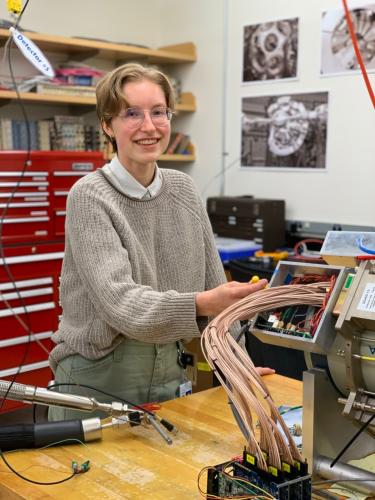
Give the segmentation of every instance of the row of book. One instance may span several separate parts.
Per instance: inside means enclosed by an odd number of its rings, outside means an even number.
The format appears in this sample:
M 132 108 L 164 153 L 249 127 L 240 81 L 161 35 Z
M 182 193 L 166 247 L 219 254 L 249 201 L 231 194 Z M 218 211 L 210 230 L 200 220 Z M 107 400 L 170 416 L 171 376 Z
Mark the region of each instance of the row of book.
M 95 98 L 95 87 L 90 86 L 65 84 L 48 83 L 42 82 L 44 83 L 38 83 L 35 87 L 35 92 L 44 94 L 61 95 L 74 96 L 87 97 L 91 97 Z
M 182 155 L 190 154 L 190 136 L 186 134 L 179 132 L 172 132 L 168 147 L 166 152 L 170 155 L 175 154 L 184 154 Z
M 77 117 L 58 115 L 48 120 L 30 120 L 27 124 L 24 120 L 8 119 L 0 118 L 0 150 L 27 150 L 29 146 L 31 150 L 47 150 L 100 151 L 106 150 L 107 145 L 107 141 L 99 126 L 95 125 L 85 124 L 83 117 Z
M 30 120 L 27 124 L 24 120 L 0 118 L 0 150 L 26 150 L 30 147 L 31 150 L 42 150 L 49 151 L 54 150 L 77 151 L 101 151 L 109 155 L 110 146 L 99 125 L 86 124 L 83 117 L 75 116 L 56 115 L 52 118 L 47 120 Z M 191 153 L 191 149 L 190 136 L 179 132 L 172 132 L 169 144 L 166 152 L 168 155 L 179 154 L 186 155 Z

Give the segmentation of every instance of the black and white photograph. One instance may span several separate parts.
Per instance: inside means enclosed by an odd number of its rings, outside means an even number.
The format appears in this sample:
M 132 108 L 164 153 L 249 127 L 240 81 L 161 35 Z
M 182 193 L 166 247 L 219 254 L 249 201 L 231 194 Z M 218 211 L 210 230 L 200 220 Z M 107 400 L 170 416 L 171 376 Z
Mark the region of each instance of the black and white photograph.
M 262 96 L 258 97 L 246 97 L 242 99 L 241 167 L 275 168 L 286 169 L 326 169 L 326 153 L 328 106 L 328 92 L 306 93 Z
M 358 61 L 354 50 L 352 41 L 346 19 L 345 14 L 343 9 L 334 9 L 323 12 L 321 22 L 321 75 L 345 74 L 356 72 L 360 70 Z M 350 14 L 356 36 L 363 61 L 367 71 L 371 72 L 375 72 L 375 3 L 369 4 L 357 4 L 355 8 L 351 7 Z
M 298 18 L 291 18 L 289 19 L 278 20 L 257 24 L 248 25 L 244 27 L 243 56 L 243 83 L 248 83 L 271 80 L 291 78 L 297 78 L 298 35 Z

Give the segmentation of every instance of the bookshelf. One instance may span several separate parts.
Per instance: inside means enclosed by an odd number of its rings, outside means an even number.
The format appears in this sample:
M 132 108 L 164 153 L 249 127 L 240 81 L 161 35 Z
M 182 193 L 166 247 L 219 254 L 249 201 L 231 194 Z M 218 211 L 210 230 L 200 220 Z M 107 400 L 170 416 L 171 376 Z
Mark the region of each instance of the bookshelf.
M 192 63 L 196 61 L 196 49 L 194 43 L 186 43 L 161 47 L 157 49 L 153 49 L 127 44 L 107 42 L 98 40 L 87 39 L 44 34 L 24 31 L 24 34 L 44 51 L 51 52 L 58 52 L 81 58 L 100 57 L 113 60 L 118 64 L 123 61 L 135 59 L 153 64 L 165 64 Z M 0 40 L 5 41 L 9 36 L 9 31 L 6 29 L 0 29 Z
M 195 151 L 195 146 L 192 144 L 190 144 L 188 149 L 190 154 L 164 154 L 159 158 L 158 163 L 163 162 L 180 164 L 183 163 L 189 163 L 194 162 L 196 158 Z M 109 152 L 104 154 L 105 159 L 109 161 L 113 158 L 114 154 L 111 152 Z
M 96 102 L 95 97 L 90 97 L 75 95 L 51 94 L 47 94 L 31 92 L 24 92 L 19 94 L 24 102 L 43 104 L 86 105 L 95 106 Z M 180 102 L 176 106 L 176 112 L 196 112 L 196 104 L 194 95 L 191 93 L 182 93 Z M 17 97 L 16 91 L 0 90 L 0 107 L 2 101 L 4 106 L 8 100 L 9 101 L 16 99 Z
M 183 154 L 172 154 L 170 155 L 166 154 L 161 156 L 159 160 L 159 161 L 168 162 L 176 162 L 178 163 L 183 162 L 187 163 L 194 162 L 195 160 L 195 155 L 196 154 L 192 153 L 187 155 Z
M 196 48 L 194 44 L 189 42 L 161 47 L 154 49 L 128 44 L 116 43 L 77 37 L 68 37 L 30 32 L 24 31 L 25 35 L 39 46 L 44 52 L 62 53 L 72 58 L 80 60 L 95 57 L 99 57 L 113 61 L 115 67 L 129 60 L 136 60 L 142 63 L 166 65 L 194 63 L 197 59 Z M 28 92 L 24 92 L 20 94 L 23 101 L 30 104 L 36 104 L 45 106 L 68 105 L 87 107 L 95 107 L 95 97 L 86 96 Z M 176 106 L 176 114 L 185 113 L 194 113 L 196 109 L 196 98 L 191 92 L 184 92 Z M 162 155 L 161 161 L 178 163 L 195 161 L 194 147 L 191 147 L 192 153 L 187 155 Z M 15 91 L 4 90 L 0 89 L 0 107 L 7 105 L 16 99 L 17 95 Z M 0 44 L 4 44 L 9 37 L 9 30 L 0 28 Z

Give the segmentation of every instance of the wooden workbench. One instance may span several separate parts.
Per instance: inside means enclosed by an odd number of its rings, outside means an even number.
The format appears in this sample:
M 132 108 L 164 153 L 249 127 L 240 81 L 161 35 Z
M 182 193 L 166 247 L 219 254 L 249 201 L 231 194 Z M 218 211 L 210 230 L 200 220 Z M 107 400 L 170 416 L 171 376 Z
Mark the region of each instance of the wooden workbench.
M 90 459 L 91 468 L 87 473 L 76 475 L 73 479 L 59 485 L 45 486 L 31 484 L 17 477 L 0 461 L 0 499 L 8 500 L 21 499 L 78 499 L 185 500 L 203 498 L 198 494 L 197 481 L 198 473 L 203 467 L 224 462 L 241 453 L 245 442 L 232 414 L 224 390 L 220 387 L 164 403 L 158 413 L 176 426 L 179 431 L 169 446 L 153 428 L 123 426 L 119 428 L 103 430 L 103 440 L 84 445 L 70 445 L 38 450 L 7 452 L 6 457 L 14 469 L 33 480 L 47 482 L 57 481 L 70 475 L 72 459 L 80 463 Z M 277 404 L 301 405 L 302 397 L 302 382 L 275 375 L 264 378 Z M 201 487 L 205 488 L 204 480 Z

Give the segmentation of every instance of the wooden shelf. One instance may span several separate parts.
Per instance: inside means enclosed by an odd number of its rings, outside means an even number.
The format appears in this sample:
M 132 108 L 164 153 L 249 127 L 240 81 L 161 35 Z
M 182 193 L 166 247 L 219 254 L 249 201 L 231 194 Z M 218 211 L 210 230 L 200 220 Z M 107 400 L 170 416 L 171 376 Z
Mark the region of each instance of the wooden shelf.
M 196 101 L 195 97 L 192 93 L 188 92 L 186 92 L 181 94 L 180 102 L 176 104 L 176 111 L 179 112 L 195 112 L 196 110 Z
M 23 33 L 31 40 L 44 52 L 66 54 L 69 59 L 82 60 L 93 57 L 101 57 L 108 60 L 112 60 L 116 66 L 126 61 L 133 60 L 154 64 L 168 64 L 193 63 L 197 60 L 196 48 L 193 43 L 186 43 L 166 46 L 155 49 L 141 47 L 129 44 L 115 43 L 84 38 L 75 38 L 28 32 Z M 19 94 L 24 102 L 32 104 L 50 105 L 70 105 L 94 107 L 96 103 L 96 96 L 85 96 L 24 92 Z M 181 94 L 180 102 L 175 105 L 176 113 L 191 113 L 196 111 L 196 98 L 190 91 Z M 192 145 L 188 155 L 176 154 L 172 155 L 162 155 L 159 161 L 174 163 L 189 163 L 195 161 L 195 152 Z M 6 105 L 10 102 L 17 99 L 17 92 L 0 89 L 0 107 Z M 0 29 L 0 46 L 5 44 L 10 35 L 9 29 Z
M 164 154 L 159 158 L 158 162 L 185 163 L 190 163 L 196 161 L 195 146 L 191 142 L 188 148 L 189 154 Z M 110 161 L 114 156 L 114 152 L 113 154 L 112 149 L 109 145 L 110 150 L 104 152 L 104 156 L 107 161 Z
M 160 157 L 159 161 L 168 162 L 189 163 L 194 162 L 196 159 L 195 151 L 195 147 L 191 142 L 188 148 L 189 154 L 165 154 Z
M 21 92 L 20 96 L 23 101 L 31 103 L 52 104 L 63 104 L 86 105 L 95 106 L 96 101 L 95 97 L 88 97 L 72 95 L 44 94 L 40 93 L 26 92 Z M 0 100 L 7 101 L 17 99 L 17 95 L 15 91 L 0 90 Z
M 179 154 L 173 154 L 171 155 L 162 155 L 158 161 L 169 162 L 183 162 L 187 163 L 194 162 L 196 158 L 195 159 L 195 155 L 191 154 L 187 155 Z
M 90 97 L 71 95 L 47 94 L 29 92 L 19 93 L 23 101 L 31 103 L 49 104 L 84 105 L 95 106 L 96 102 L 96 97 Z M 181 96 L 181 100 L 176 106 L 176 112 L 196 112 L 195 96 L 191 93 L 183 93 Z M 8 103 L 6 101 L 17 99 L 16 91 L 0 90 L 0 107 L 3 100 L 3 105 Z
M 81 58 L 96 57 L 101 57 L 114 60 L 118 62 L 133 59 L 144 59 L 151 63 L 170 64 L 187 63 L 196 61 L 196 46 L 192 43 L 186 43 L 162 47 L 158 49 L 153 49 L 118 43 L 109 42 L 84 38 L 79 38 L 51 35 L 29 32 L 25 31 L 24 34 L 44 51 L 64 53 Z M 0 42 L 6 40 L 9 36 L 9 31 L 6 29 L 0 29 Z

